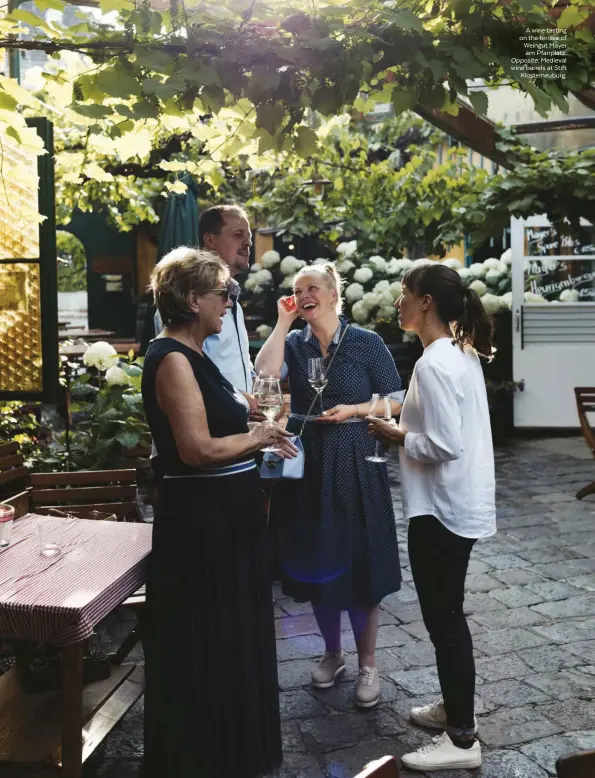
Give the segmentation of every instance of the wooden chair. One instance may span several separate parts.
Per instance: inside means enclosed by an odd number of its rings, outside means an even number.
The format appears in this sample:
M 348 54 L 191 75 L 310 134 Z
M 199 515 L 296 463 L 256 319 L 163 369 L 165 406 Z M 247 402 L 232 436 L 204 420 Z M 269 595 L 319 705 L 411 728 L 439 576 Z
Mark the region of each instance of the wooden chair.
M 560 757 L 556 760 L 556 775 L 560 778 L 593 778 L 595 775 L 595 751 L 587 751 Z
M 595 429 L 592 427 L 587 414 L 591 413 L 595 413 L 595 387 L 574 387 L 580 426 L 586 442 L 594 457 L 595 457 Z M 581 499 L 586 496 L 595 492 L 595 480 L 592 483 L 579 490 L 576 495 L 576 499 Z
M 80 471 L 61 473 L 35 473 L 30 475 L 31 493 L 31 511 L 38 513 L 49 513 L 51 509 L 67 512 L 80 518 L 90 517 L 91 512 L 114 513 L 118 519 L 138 521 L 138 508 L 136 498 L 136 469 L 124 469 L 122 470 L 88 471 Z
M 353 778 L 399 778 L 399 772 L 396 759 L 394 756 L 386 756 L 372 762 L 361 772 Z
M 28 512 L 30 499 L 28 490 L 29 476 L 29 470 L 24 464 L 24 458 L 19 444 L 15 442 L 0 443 L 0 502 L 12 505 L 15 509 L 15 517 L 18 518 Z
M 95 518 L 97 512 L 101 514 L 110 513 L 116 515 L 117 519 L 130 519 L 136 522 L 139 518 L 136 496 L 136 470 L 132 469 L 123 470 L 87 471 L 31 474 L 31 511 L 44 514 L 55 510 L 82 518 Z M 142 624 L 145 602 L 145 587 L 143 586 L 123 602 L 123 606 L 134 609 L 137 619 L 137 625 L 126 638 L 111 658 L 112 664 L 121 664 L 142 637 Z

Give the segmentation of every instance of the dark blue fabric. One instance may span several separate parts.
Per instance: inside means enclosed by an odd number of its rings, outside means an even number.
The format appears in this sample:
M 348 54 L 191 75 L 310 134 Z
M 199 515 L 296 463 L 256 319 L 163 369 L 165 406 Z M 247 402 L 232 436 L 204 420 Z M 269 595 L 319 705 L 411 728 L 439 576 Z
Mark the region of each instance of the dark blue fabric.
M 366 422 L 333 425 L 308 422 L 302 437 L 305 451 L 305 475 L 301 481 L 279 483 L 274 486 L 271 504 L 271 521 L 278 527 L 283 591 L 297 600 L 343 608 L 369 607 L 378 603 L 385 596 L 399 589 L 401 579 L 395 523 L 386 465 L 367 462 L 364 457 L 374 453 L 374 439 L 368 434 Z M 372 332 L 351 326 L 343 339 L 329 372 L 329 382 L 323 393 L 323 408 L 330 408 L 338 404 L 368 403 L 373 393 L 388 394 L 400 390 L 400 380 L 390 353 L 379 336 Z M 291 412 L 306 415 L 315 393 L 307 381 L 308 358 L 322 356 L 320 346 L 314 334 L 306 341 L 306 329 L 288 334 L 285 350 L 291 393 Z M 288 430 L 297 433 L 302 423 L 290 419 Z M 318 413 L 321 407 L 317 404 L 311 412 Z M 331 343 L 329 355 L 337 348 Z

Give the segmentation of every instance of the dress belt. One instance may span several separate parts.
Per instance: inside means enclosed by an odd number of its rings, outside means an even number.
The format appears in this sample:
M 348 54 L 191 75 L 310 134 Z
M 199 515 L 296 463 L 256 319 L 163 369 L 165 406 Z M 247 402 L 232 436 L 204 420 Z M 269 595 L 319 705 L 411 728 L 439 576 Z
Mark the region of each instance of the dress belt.
M 196 472 L 197 473 L 174 475 L 165 475 L 164 479 L 196 478 L 219 477 L 230 476 L 245 472 L 257 468 L 256 462 L 253 458 L 243 462 Z

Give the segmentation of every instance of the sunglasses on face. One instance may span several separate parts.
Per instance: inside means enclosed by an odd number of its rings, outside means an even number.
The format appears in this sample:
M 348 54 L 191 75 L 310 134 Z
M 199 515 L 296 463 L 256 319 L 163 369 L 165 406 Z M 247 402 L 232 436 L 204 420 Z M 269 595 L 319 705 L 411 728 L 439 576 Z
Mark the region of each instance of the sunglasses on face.
M 226 283 L 224 287 L 218 287 L 210 289 L 209 291 L 227 299 L 238 296 L 240 291 L 240 287 L 238 283 L 233 279 L 229 279 Z

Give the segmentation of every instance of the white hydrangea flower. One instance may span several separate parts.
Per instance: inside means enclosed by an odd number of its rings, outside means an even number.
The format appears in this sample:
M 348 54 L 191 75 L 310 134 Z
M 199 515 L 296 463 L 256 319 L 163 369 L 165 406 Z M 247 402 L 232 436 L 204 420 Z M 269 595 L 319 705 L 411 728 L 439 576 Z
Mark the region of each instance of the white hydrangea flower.
M 378 255 L 374 255 L 367 260 L 377 271 L 382 272 L 386 271 L 387 264 L 386 260 L 382 257 Z
M 357 241 L 354 240 L 349 242 L 343 242 L 339 244 L 336 249 L 337 253 L 345 259 L 353 255 L 357 250 Z
M 510 266 L 512 263 L 512 253 L 511 248 L 507 248 L 502 254 L 500 258 L 500 261 L 504 263 L 505 265 Z
M 379 305 L 379 296 L 373 292 L 368 292 L 363 295 L 362 302 L 368 310 L 371 310 Z
M 286 275 L 294 274 L 300 269 L 306 265 L 306 262 L 298 259 L 292 255 L 288 255 L 281 261 L 280 265 L 280 269 L 283 274 Z
M 486 275 L 487 270 L 482 263 L 473 263 L 468 269 L 471 275 L 476 278 L 482 278 Z
M 393 305 L 387 306 L 381 305 L 377 312 L 377 319 L 391 319 L 395 318 L 397 314 L 396 310 Z
M 385 280 L 381 280 L 374 286 L 373 290 L 376 294 L 380 294 L 388 290 L 389 288 L 389 281 Z
M 345 290 L 345 297 L 348 302 L 354 302 L 358 301 L 362 299 L 364 295 L 364 289 L 362 285 L 358 283 L 351 283 Z
M 261 339 L 267 339 L 273 330 L 269 325 L 263 324 L 256 328 L 256 331 Z
M 250 274 L 244 283 L 244 290 L 249 292 L 253 292 L 254 288 L 257 284 L 255 277 L 251 275 Z
M 256 295 L 261 294 L 264 292 L 264 288 L 258 285 L 256 285 L 253 290 L 253 293 Z
M 486 293 L 487 289 L 486 284 L 482 281 L 476 278 L 468 287 L 472 289 L 481 297 Z
M 345 274 L 355 267 L 355 263 L 348 259 L 343 259 L 345 260 L 340 260 L 336 261 L 335 266 L 339 273 Z
M 369 316 L 369 312 L 367 308 L 361 300 L 355 302 L 352 307 L 351 311 L 352 317 L 357 323 L 362 324 L 367 323 Z
M 389 289 L 395 300 L 402 295 L 402 285 L 400 281 L 395 281 L 390 284 Z
M 130 383 L 129 377 L 123 369 L 117 366 L 112 366 L 107 369 L 105 376 L 106 381 L 110 385 L 115 385 L 128 386 Z
M 410 332 L 404 331 L 402 337 L 402 342 L 406 343 L 415 341 L 417 337 L 414 332 Z
M 255 262 L 250 268 L 250 272 L 252 273 L 256 273 L 263 269 L 263 265 L 257 262 Z
M 496 269 L 500 269 L 500 260 L 496 258 L 489 258 L 483 261 L 483 265 L 486 270 Z
M 379 295 L 379 304 L 381 308 L 394 308 L 395 298 L 389 287 L 386 291 Z
M 260 286 L 267 286 L 273 283 L 273 276 L 271 272 L 267 269 L 263 269 L 255 274 L 254 278 L 256 283 Z
M 500 300 L 502 301 L 502 306 L 503 308 L 507 308 L 510 310 L 512 307 L 512 292 L 510 291 L 500 296 Z
M 395 318 L 397 314 L 396 309 L 392 306 L 381 306 L 378 310 L 376 315 L 377 320 L 391 320 Z
M 496 295 L 490 293 L 486 293 L 481 297 L 481 301 L 483 306 L 485 310 L 488 314 L 494 314 L 502 308 L 503 304 L 501 298 Z
M 279 289 L 285 290 L 289 289 L 293 289 L 293 285 L 294 277 L 293 275 L 288 275 L 283 278 L 280 282 L 278 286 Z
M 467 279 L 472 277 L 472 275 L 470 269 L 466 267 L 463 267 L 457 270 L 457 271 L 461 278 L 462 279 Z
M 559 296 L 559 300 L 563 302 L 578 302 L 580 299 L 580 295 L 577 289 L 564 289 Z
M 400 260 L 395 258 L 391 258 L 391 260 L 387 263 L 386 270 L 386 275 L 390 276 L 394 276 L 402 274 L 402 269 L 400 264 Z
M 105 371 L 110 367 L 116 365 L 118 360 L 117 352 L 111 344 L 103 341 L 99 341 L 90 345 L 85 352 L 83 356 L 83 361 L 85 365 L 96 368 L 101 371 Z
M 524 292 L 524 301 L 530 303 L 537 303 L 548 302 L 545 298 L 540 295 L 529 292 Z
M 502 273 L 496 269 L 490 269 L 486 274 L 485 279 L 488 284 L 495 284 L 499 282 L 502 277 Z
M 463 268 L 463 264 L 458 259 L 454 258 L 447 258 L 442 262 L 445 266 L 457 271 Z
M 420 258 L 413 261 L 412 265 L 416 267 L 431 264 L 435 261 L 428 259 L 430 258 Z
M 329 261 L 325 258 L 319 257 L 320 258 L 316 258 L 312 263 L 312 265 L 320 265 L 324 264 Z
M 357 269 L 354 275 L 354 281 L 361 283 L 366 283 L 372 278 L 374 274 L 371 268 L 364 267 Z
M 264 268 L 270 268 L 280 263 L 281 260 L 280 255 L 277 251 L 270 250 L 263 253 L 261 257 L 261 263 Z

